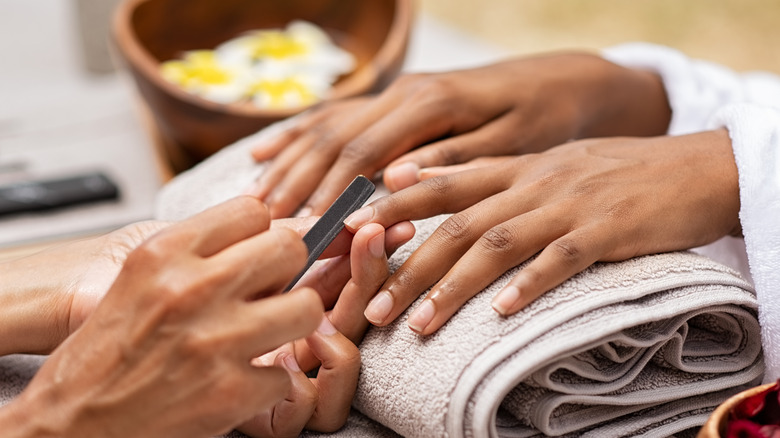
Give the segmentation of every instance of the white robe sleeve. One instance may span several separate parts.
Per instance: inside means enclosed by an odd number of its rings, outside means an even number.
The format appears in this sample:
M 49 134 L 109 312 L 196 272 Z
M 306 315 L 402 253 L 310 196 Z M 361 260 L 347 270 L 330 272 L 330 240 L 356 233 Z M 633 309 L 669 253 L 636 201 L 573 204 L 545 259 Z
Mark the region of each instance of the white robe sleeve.
M 742 225 L 749 273 L 756 288 L 766 364 L 765 382 L 780 379 L 780 76 L 758 72 L 738 74 L 724 67 L 709 62 L 690 59 L 675 49 L 643 43 L 631 43 L 604 50 L 604 58 L 623 66 L 653 71 L 661 75 L 673 113 L 668 134 L 678 135 L 722 127 L 728 128 L 739 175 L 740 197 L 740 220 Z M 746 256 L 737 244 L 720 241 L 710 246 L 741 253 L 730 256 Z M 723 261 L 729 255 L 720 254 Z M 706 246 L 702 252 L 708 253 Z
M 722 106 L 733 103 L 749 103 L 780 107 L 780 79 L 774 75 L 762 72 L 754 72 L 739 74 L 720 65 L 706 61 L 691 59 L 681 52 L 671 48 L 647 43 L 629 43 L 605 49 L 602 53 L 605 59 L 626 67 L 651 71 L 660 75 L 666 89 L 672 111 L 672 117 L 668 134 L 677 135 L 699 132 L 707 128 L 708 122 Z
M 780 378 L 780 110 L 772 107 L 746 104 L 731 104 L 718 111 L 712 121 L 712 127 L 726 127 L 730 133 L 734 153 L 739 173 L 740 199 L 740 216 L 750 269 L 759 302 L 759 319 L 762 329 L 762 340 L 767 368 L 764 381 L 772 381 Z

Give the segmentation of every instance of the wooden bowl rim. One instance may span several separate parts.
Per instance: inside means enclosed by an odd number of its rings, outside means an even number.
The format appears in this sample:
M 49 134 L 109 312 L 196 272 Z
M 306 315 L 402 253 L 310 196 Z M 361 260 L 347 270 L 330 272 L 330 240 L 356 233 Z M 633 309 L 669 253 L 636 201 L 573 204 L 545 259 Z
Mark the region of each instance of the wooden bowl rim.
M 190 93 L 164 79 L 160 73 L 159 63 L 141 44 L 132 29 L 130 18 L 133 12 L 139 5 L 152 0 L 125 0 L 118 5 L 113 17 L 113 34 L 115 43 L 129 63 L 157 87 L 180 100 L 215 112 L 246 117 L 273 118 L 289 117 L 300 112 L 302 108 L 268 109 L 258 108 L 248 104 L 223 104 L 211 101 Z M 363 94 L 369 92 L 380 78 L 381 72 L 388 68 L 399 51 L 404 50 L 412 24 L 412 0 L 395 0 L 396 8 L 387 36 L 382 45 L 371 60 L 334 86 L 331 95 L 325 100 L 331 100 Z
M 773 382 L 748 389 L 734 395 L 726 400 L 715 409 L 701 429 L 697 436 L 699 438 L 710 438 L 721 437 L 720 429 L 728 419 L 729 411 L 738 404 L 744 400 L 754 395 L 768 390 L 776 384 Z

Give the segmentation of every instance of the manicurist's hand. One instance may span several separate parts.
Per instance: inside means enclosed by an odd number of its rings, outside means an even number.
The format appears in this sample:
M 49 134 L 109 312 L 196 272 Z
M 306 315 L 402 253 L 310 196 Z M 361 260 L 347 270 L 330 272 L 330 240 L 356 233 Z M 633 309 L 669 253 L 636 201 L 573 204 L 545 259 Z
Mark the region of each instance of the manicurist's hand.
M 150 236 L 167 226 L 166 222 L 148 221 L 134 224 L 102 236 L 53 247 L 32 255 L 0 264 L 0 276 L 3 280 L 0 286 L 0 332 L 4 333 L 0 338 L 0 355 L 14 353 L 49 353 L 80 326 L 91 313 L 116 278 L 129 253 Z
M 462 304 L 510 268 L 538 255 L 493 299 L 493 308 L 503 316 L 515 313 L 544 293 L 597 261 L 618 261 L 640 255 L 690 248 L 706 244 L 738 229 L 739 198 L 737 172 L 727 131 L 721 130 L 677 137 L 592 139 L 568 143 L 543 153 L 503 159 L 482 159 L 453 174 L 442 168 L 429 169 L 422 174 L 434 177 L 375 202 L 351 215 L 346 222 L 349 229 L 358 229 L 374 222 L 386 226 L 403 220 L 420 219 L 444 213 L 453 213 L 381 288 L 364 313 L 373 325 L 389 324 L 425 290 L 432 287 L 422 304 L 409 316 L 408 324 L 414 331 L 428 335 L 442 326 Z
M 300 215 L 321 214 L 357 174 L 372 176 L 384 168 L 384 182 L 390 190 L 396 191 L 417 182 L 422 168 L 463 163 L 480 156 L 511 155 L 544 150 L 573 138 L 621 135 L 643 136 L 666 133 L 670 112 L 662 84 L 655 74 L 623 68 L 590 54 L 566 53 L 513 60 L 475 69 L 435 74 L 416 74 L 402 77 L 377 97 L 350 100 L 324 105 L 302 116 L 289 130 L 255 147 L 253 154 L 256 160 L 275 158 L 270 168 L 249 192 L 268 202 L 273 217 L 287 216 L 303 205 Z
M 213 208 L 179 224 L 172 225 L 147 240 L 129 255 L 122 269 L 107 294 L 84 324 L 54 351 L 25 390 L 14 402 L 0 410 L 0 424 L 5 436 L 208 437 L 225 432 L 286 398 L 292 386 L 289 373 L 282 367 L 252 365 L 252 360 L 290 341 L 311 335 L 323 320 L 323 307 L 319 294 L 308 288 L 299 288 L 290 294 L 276 295 L 305 264 L 306 248 L 299 235 L 288 228 L 269 229 L 270 218 L 266 207 L 253 197 L 241 197 Z M 324 340 L 319 353 L 327 348 Z

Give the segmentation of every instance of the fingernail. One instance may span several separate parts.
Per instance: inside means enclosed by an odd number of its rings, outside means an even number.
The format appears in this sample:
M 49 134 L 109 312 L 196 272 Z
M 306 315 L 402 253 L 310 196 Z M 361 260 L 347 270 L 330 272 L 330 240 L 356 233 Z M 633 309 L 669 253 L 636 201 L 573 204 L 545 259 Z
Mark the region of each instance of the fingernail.
M 373 324 L 381 324 L 387 318 L 391 311 L 393 306 L 393 299 L 389 292 L 385 291 L 382 291 L 370 301 L 363 315 Z
M 347 227 L 353 230 L 356 230 L 367 223 L 373 218 L 374 214 L 374 209 L 370 206 L 366 206 L 356 211 L 349 216 L 347 218 L 344 223 Z
M 421 169 L 418 174 L 419 180 L 421 181 L 435 177 L 440 176 L 446 168 L 437 166 L 438 167 L 433 167 L 425 168 Z
M 492 306 L 495 311 L 502 315 L 506 316 L 515 304 L 520 299 L 520 291 L 515 285 L 508 285 L 496 295 L 492 301 Z
M 389 189 L 394 192 L 417 183 L 419 180 L 419 174 L 420 168 L 415 162 L 406 162 L 398 165 L 389 167 L 385 171 L 384 179 Z
M 302 208 L 297 212 L 296 217 L 303 218 L 312 216 L 313 210 L 311 207 L 306 206 Z
M 256 197 L 260 198 L 264 194 L 265 188 L 265 184 L 261 181 L 255 181 L 244 190 L 242 194 Z
M 382 233 L 370 239 L 368 243 L 368 247 L 369 251 L 373 257 L 378 258 L 383 258 L 385 254 L 384 251 L 384 233 Z
M 284 364 L 289 370 L 297 372 L 301 370 L 293 354 L 287 354 L 283 359 Z
M 411 315 L 408 320 L 409 327 L 415 331 L 421 333 L 432 320 L 435 315 L 435 307 L 432 301 L 426 298 Z
M 323 316 L 320 324 L 317 329 L 318 333 L 328 336 L 334 335 L 337 331 L 327 316 Z

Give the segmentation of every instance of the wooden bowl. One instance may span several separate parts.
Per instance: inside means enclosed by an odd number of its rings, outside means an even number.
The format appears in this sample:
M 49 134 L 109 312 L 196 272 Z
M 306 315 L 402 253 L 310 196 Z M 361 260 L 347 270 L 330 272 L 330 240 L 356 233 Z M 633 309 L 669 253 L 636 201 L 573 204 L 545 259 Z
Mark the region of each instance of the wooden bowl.
M 282 28 L 295 19 L 303 19 L 319 25 L 333 38 L 334 42 L 352 52 L 358 62 L 355 71 L 339 80 L 333 87 L 331 99 L 356 96 L 380 89 L 397 76 L 404 60 L 412 21 L 412 0 L 124 0 L 117 8 L 112 27 L 119 60 L 132 76 L 154 122 L 155 136 L 161 142 L 175 171 L 180 171 L 209 156 L 221 148 L 270 124 L 306 109 L 261 109 L 249 103 L 220 104 L 200 98 L 163 79 L 160 72 L 160 63 L 177 57 L 187 50 L 210 49 L 249 30 L 265 28 Z
M 716 408 L 698 433 L 696 438 L 719 438 L 726 436 L 726 429 L 729 419 L 729 414 L 734 407 L 738 405 L 746 399 L 752 396 L 768 390 L 775 384 L 771 383 L 748 389 L 733 396 L 728 399 Z

